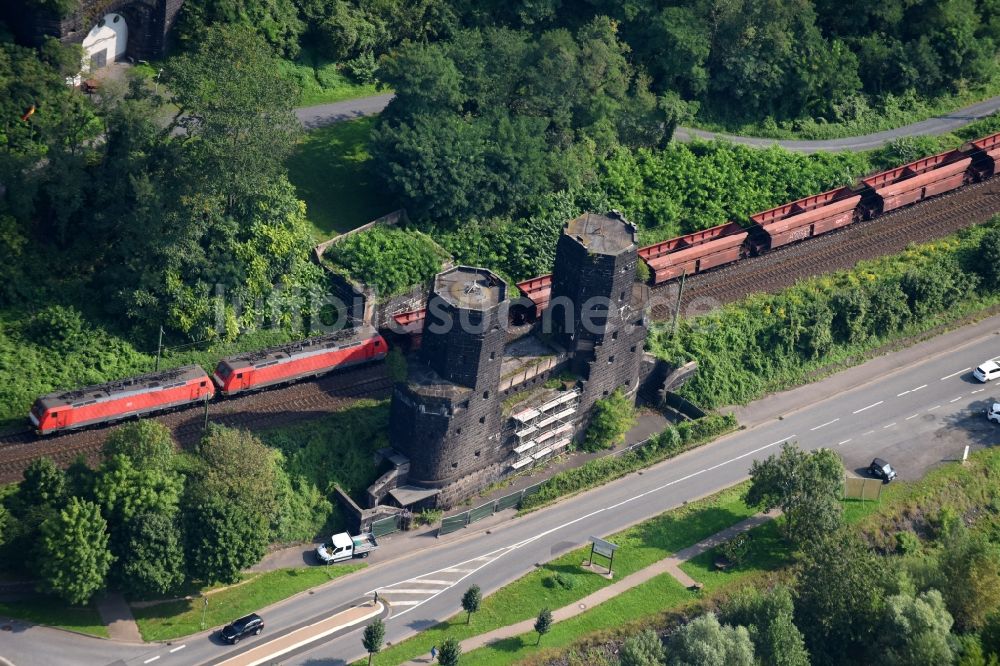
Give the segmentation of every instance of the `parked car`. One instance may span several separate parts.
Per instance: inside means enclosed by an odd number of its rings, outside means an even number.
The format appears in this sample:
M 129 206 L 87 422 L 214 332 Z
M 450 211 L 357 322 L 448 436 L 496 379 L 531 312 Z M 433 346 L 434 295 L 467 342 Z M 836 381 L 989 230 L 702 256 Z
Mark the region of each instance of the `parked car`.
M 896 478 L 897 473 L 888 462 L 880 458 L 875 458 L 870 465 L 869 468 L 870 473 L 876 477 L 882 479 L 885 484 Z
M 993 421 L 1000 424 L 1000 403 L 994 402 L 991 407 L 986 409 L 986 413 L 988 420 Z
M 220 633 L 221 640 L 235 645 L 244 637 L 248 635 L 259 635 L 262 631 L 264 627 L 263 619 L 258 615 L 254 613 L 240 618 L 223 627 Z
M 973 376 L 981 382 L 987 382 L 1000 377 L 1000 364 L 993 360 L 989 360 L 977 367 L 973 372 Z

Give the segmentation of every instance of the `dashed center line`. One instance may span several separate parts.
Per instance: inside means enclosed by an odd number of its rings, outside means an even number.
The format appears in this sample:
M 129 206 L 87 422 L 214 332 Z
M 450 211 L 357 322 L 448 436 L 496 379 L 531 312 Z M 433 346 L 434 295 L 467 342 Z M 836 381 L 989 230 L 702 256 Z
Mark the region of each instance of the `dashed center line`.
M 146 660 L 142 663 L 147 664 L 148 664 L 160 659 L 160 655 L 158 655 Z
M 862 434 L 864 435 L 862 436 L 872 434 L 876 431 L 872 430 L 870 430 Z
M 836 418 L 832 420 L 822 424 L 810 429 L 812 431 L 814 431 L 820 429 L 824 427 L 832 424 L 840 420 L 839 418 Z
M 185 648 L 186 648 L 186 644 L 183 644 L 179 646 L 171 649 L 169 652 L 172 653 L 176 652 Z
M 840 446 L 852 441 L 851 439 L 847 439 L 838 443 L 838 446 Z
M 890 424 L 883 426 L 883 429 L 887 429 L 892 427 L 896 425 L 897 423 L 895 422 L 890 423 Z
M 927 411 L 932 411 L 936 409 L 941 407 L 940 403 L 939 405 L 936 405 L 928 409 Z
M 896 398 L 897 397 L 901 397 L 911 392 L 913 390 L 908 390 L 897 394 Z
M 910 420 L 919 416 L 919 413 L 906 417 L 904 420 Z
M 912 392 L 915 392 L 927 387 L 927 384 L 923 384 L 925 385 L 922 385 L 913 389 L 912 388 Z
M 983 388 L 979 388 L 981 389 L 974 390 L 970 393 L 974 394 L 985 391 L 987 389 Z
M 972 369 L 971 368 L 970 366 L 959 371 L 946 376 L 941 378 L 940 380 L 942 381 L 956 376 L 964 373 Z
M 959 396 L 949 401 L 949 403 L 953 403 L 958 401 L 958 400 L 962 399 L 962 396 Z
M 879 401 L 877 402 L 857 410 L 853 412 L 853 414 L 857 414 L 864 411 L 877 406 L 883 404 L 884 401 Z

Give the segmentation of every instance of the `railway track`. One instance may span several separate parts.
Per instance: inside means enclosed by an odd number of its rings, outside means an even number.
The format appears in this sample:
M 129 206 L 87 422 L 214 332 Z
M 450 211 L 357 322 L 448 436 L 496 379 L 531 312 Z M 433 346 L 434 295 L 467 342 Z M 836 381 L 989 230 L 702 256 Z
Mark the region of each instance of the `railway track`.
M 342 409 L 362 398 L 387 397 L 392 384 L 383 363 L 331 374 L 314 381 L 303 382 L 275 389 L 208 403 L 208 422 L 254 430 L 283 426 L 320 417 Z M 0 437 L 0 484 L 20 481 L 24 468 L 33 460 L 49 456 L 59 467 L 66 467 L 81 456 L 91 465 L 99 463 L 100 449 L 112 426 L 41 438 L 28 431 Z M 206 421 L 204 406 L 194 406 L 155 417 L 170 428 L 179 444 L 184 447 L 193 446 L 201 436 Z
M 853 267 L 859 261 L 899 252 L 912 243 L 926 242 L 985 221 L 1000 211 L 1000 176 L 871 220 L 858 222 L 841 229 L 755 257 L 740 261 L 687 279 L 681 301 L 681 315 L 687 317 L 703 314 L 755 292 L 773 292 L 792 286 L 797 280 Z M 677 280 L 652 289 L 652 316 L 655 321 L 673 317 L 678 291 Z
M 683 316 L 702 314 L 755 292 L 776 291 L 790 286 L 800 279 L 848 268 L 863 260 L 901 251 L 911 243 L 929 241 L 968 226 L 984 222 L 1000 210 L 1000 176 L 871 220 L 856 223 L 842 229 L 687 279 L 680 309 Z M 383 363 L 331 374 L 321 379 L 225 400 L 209 402 L 207 422 L 256 430 L 287 425 L 323 416 L 348 406 L 360 398 L 388 396 L 391 386 Z M 42 439 L 28 431 L 0 436 L 0 483 L 18 482 L 27 463 L 45 455 L 64 468 L 81 456 L 90 464 L 98 463 L 100 450 L 110 428 L 79 431 Z M 195 406 L 156 417 L 170 428 L 180 445 L 188 448 L 199 440 L 206 420 L 204 407 Z M 678 288 L 676 281 L 652 289 L 652 318 L 662 320 L 673 317 Z

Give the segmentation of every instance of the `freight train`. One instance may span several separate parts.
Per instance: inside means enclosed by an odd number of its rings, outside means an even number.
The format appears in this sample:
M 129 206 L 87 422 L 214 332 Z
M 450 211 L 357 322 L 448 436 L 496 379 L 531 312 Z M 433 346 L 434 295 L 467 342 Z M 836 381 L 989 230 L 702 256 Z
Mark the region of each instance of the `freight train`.
M 883 214 L 994 176 L 1000 169 L 1000 132 L 949 151 L 861 179 L 858 183 L 807 197 L 751 216 L 743 223 L 731 222 L 641 248 L 638 255 L 650 268 L 650 282 L 656 286 L 684 275 L 694 275 Z M 221 359 L 211 377 L 194 365 L 71 391 L 54 393 L 37 398 L 28 417 L 40 435 L 113 422 L 287 383 L 356 365 L 383 360 L 388 350 L 387 342 L 373 327 L 365 326 L 256 352 Z M 516 284 L 533 304 L 532 315 L 539 316 L 548 304 L 552 275 L 542 275 Z M 394 315 L 399 326 L 419 336 L 425 313 L 421 310 Z
M 220 360 L 210 378 L 200 366 L 192 365 L 66 392 L 57 392 L 37 398 L 28 417 L 37 433 L 41 435 L 99 425 L 187 406 L 222 396 L 227 397 L 322 375 L 332 371 L 384 359 L 388 349 L 386 341 L 373 327 L 368 326 L 341 331 L 255 352 L 233 356 Z

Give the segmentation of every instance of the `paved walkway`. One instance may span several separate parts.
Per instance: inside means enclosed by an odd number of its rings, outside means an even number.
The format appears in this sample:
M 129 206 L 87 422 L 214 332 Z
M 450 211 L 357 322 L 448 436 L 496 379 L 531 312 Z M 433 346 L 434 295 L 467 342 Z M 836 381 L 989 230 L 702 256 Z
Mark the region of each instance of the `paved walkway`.
M 1000 109 L 1000 95 L 958 110 L 908 125 L 867 135 L 825 140 L 790 140 L 754 137 L 746 137 L 682 127 L 677 128 L 673 137 L 680 141 L 690 141 L 694 139 L 723 139 L 733 142 L 756 147 L 767 147 L 775 145 L 791 151 L 809 153 L 831 151 L 860 151 L 874 149 L 903 136 L 930 136 L 944 134 L 991 115 Z M 336 103 L 298 108 L 295 112 L 300 121 L 307 130 L 338 122 L 379 114 L 394 97 L 391 93 Z
M 559 622 L 574 617 L 663 573 L 668 573 L 686 587 L 692 587 L 698 584 L 680 569 L 679 565 L 729 540 L 738 534 L 748 531 L 777 517 L 781 512 L 773 511 L 756 515 L 735 524 L 699 542 L 597 591 L 569 605 L 553 611 L 553 622 Z M 535 618 L 527 620 L 466 639 L 461 642 L 461 650 L 465 653 L 492 643 L 525 634 L 533 631 Z M 416 666 L 433 663 L 429 656 L 407 662 L 404 666 Z
M 97 601 L 95 605 L 101 619 L 108 628 L 109 638 L 119 641 L 138 643 L 144 642 L 128 604 L 120 593 L 109 593 Z

